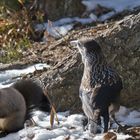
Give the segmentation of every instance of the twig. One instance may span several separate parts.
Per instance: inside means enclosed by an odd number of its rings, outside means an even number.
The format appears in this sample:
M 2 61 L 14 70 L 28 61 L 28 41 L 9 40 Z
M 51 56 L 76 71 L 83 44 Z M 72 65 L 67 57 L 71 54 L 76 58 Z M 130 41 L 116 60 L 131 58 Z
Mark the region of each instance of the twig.
M 51 106 L 51 108 L 56 118 L 55 118 L 59 126 L 59 122 L 58 118 L 55 107 L 54 106 L 50 99 L 50 98 L 47 92 L 46 88 L 45 87 L 44 93 L 45 95 L 48 99 Z

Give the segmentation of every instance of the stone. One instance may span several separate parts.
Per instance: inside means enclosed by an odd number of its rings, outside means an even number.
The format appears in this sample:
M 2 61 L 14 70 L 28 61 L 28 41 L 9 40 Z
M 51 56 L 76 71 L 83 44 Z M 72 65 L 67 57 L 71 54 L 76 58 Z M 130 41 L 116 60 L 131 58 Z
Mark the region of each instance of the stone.
M 79 98 L 79 88 L 82 75 L 83 71 L 83 67 L 79 53 L 77 49 L 70 46 L 69 41 L 72 40 L 83 37 L 84 36 L 89 37 L 93 37 L 101 46 L 104 54 L 110 65 L 116 69 L 123 79 L 123 83 L 124 87 L 122 93 L 122 99 L 121 104 L 131 107 L 139 107 L 140 95 L 139 96 L 140 90 L 139 86 L 140 84 L 140 53 L 140 37 L 139 39 L 140 33 L 140 13 L 134 15 L 133 14 L 123 18 L 122 20 L 99 25 L 100 26 L 92 27 L 69 33 L 65 38 L 67 38 L 67 41 L 62 38 L 54 43 L 55 45 L 52 44 L 50 47 L 49 53 L 53 54 L 49 59 L 53 60 L 55 65 L 51 69 L 46 72 L 42 74 L 40 78 L 47 87 L 51 98 L 54 103 L 55 103 L 57 110 L 61 111 L 70 110 L 73 112 L 81 111 L 81 102 Z

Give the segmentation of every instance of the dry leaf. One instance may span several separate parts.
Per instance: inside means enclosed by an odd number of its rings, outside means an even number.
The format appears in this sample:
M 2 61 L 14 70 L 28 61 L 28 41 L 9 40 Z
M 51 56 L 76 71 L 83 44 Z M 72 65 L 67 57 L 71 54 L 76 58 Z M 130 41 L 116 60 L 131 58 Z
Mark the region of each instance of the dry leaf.
M 52 107 L 50 114 L 50 120 L 51 128 L 53 128 L 54 120 L 54 112 Z
M 70 136 L 68 136 L 63 139 L 65 140 L 70 140 Z
M 103 138 L 103 140 L 117 140 L 117 135 L 113 132 L 109 132 L 105 133 L 105 134 Z
M 59 126 L 59 122 L 56 111 L 54 107 L 55 106 L 52 106 L 52 110 L 53 110 L 55 117 L 56 122 L 57 120 L 57 122 Z
M 47 97 L 51 105 L 51 114 L 53 114 L 53 120 L 54 122 L 54 117 L 55 115 L 55 120 L 56 120 L 59 126 L 59 122 L 56 111 L 53 104 L 52 103 L 49 96 L 47 92 L 47 89 L 44 90 L 44 95 Z M 50 122 L 52 122 L 51 117 L 50 118 Z
M 77 128 L 72 126 L 70 127 L 68 128 L 70 129 L 75 129 Z
M 18 0 L 18 2 L 22 5 L 24 5 L 25 0 Z

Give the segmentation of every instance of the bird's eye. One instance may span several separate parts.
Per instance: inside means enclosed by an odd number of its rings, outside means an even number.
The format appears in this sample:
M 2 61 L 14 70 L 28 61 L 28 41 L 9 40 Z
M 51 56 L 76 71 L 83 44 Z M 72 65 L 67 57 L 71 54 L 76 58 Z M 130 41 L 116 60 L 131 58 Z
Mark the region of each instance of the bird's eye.
M 77 43 L 77 47 L 78 45 L 81 49 L 83 47 L 82 43 L 78 41 Z
M 79 42 L 76 44 L 79 46 L 81 46 L 81 43 Z

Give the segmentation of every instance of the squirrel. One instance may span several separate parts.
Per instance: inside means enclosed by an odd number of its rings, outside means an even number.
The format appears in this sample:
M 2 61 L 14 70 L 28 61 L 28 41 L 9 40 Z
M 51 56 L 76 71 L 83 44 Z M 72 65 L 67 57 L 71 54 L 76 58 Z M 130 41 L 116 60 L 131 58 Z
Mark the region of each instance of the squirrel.
M 0 132 L 0 137 L 6 136 L 8 133 L 15 132 L 23 128 L 24 126 L 25 121 L 31 117 L 31 113 L 35 110 L 39 110 L 43 111 L 50 112 L 50 103 L 47 97 L 44 95 L 43 90 L 39 85 L 32 80 L 28 79 L 26 80 L 20 80 L 11 86 L 7 88 L 0 89 Z

